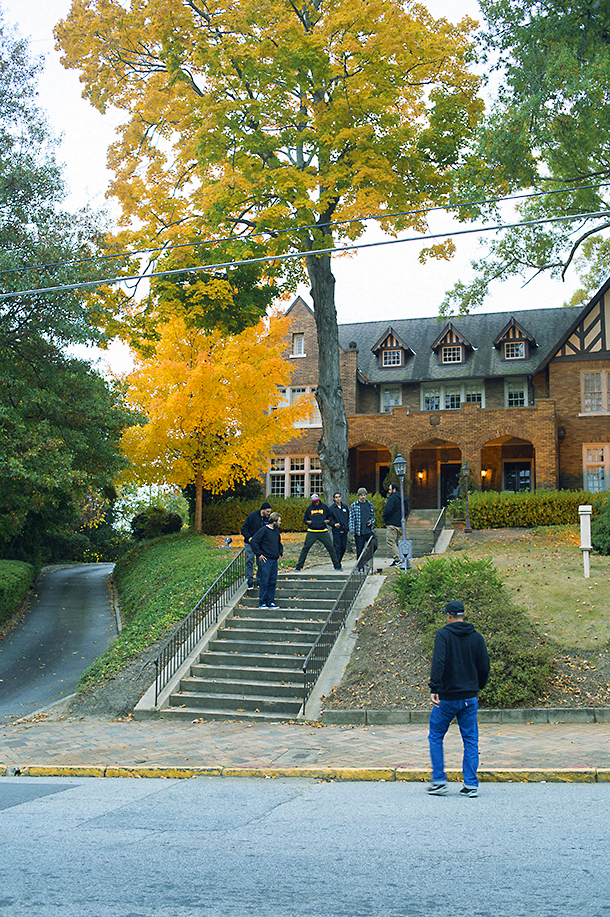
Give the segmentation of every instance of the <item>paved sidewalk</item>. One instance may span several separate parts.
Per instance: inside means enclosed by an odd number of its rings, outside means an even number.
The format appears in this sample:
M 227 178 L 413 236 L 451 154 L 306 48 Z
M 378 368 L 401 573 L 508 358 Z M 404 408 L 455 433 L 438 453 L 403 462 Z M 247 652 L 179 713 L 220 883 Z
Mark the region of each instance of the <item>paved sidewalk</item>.
M 279 776 L 298 776 L 325 779 L 428 779 L 429 769 L 426 725 L 363 727 L 322 726 L 312 723 L 286 724 L 253 724 L 242 722 L 209 722 L 121 721 L 91 718 L 54 719 L 43 716 L 0 728 L 0 774 L 49 775 L 76 774 L 98 776 L 192 776 L 197 774 Z M 550 725 L 481 725 L 481 780 L 610 780 L 610 724 Z M 449 779 L 457 779 L 461 761 L 461 741 L 454 723 L 445 740 L 447 768 L 453 768 Z

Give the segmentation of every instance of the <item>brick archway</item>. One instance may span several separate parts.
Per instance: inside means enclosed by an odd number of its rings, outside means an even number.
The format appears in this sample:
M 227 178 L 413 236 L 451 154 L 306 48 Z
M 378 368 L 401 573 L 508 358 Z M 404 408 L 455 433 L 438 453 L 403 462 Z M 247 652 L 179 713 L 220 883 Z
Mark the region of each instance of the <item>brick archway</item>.
M 484 443 L 481 449 L 481 490 L 502 490 L 521 491 L 535 490 L 535 465 L 536 451 L 532 442 L 515 436 L 505 435 Z
M 390 449 L 383 444 L 371 441 L 363 441 L 350 446 L 348 462 L 349 468 L 349 487 L 351 493 L 355 493 L 359 487 L 364 486 L 371 493 L 386 493 L 383 483 L 388 473 L 391 461 Z
M 457 442 L 436 437 L 413 444 L 410 453 L 410 506 L 414 509 L 435 509 L 446 505 L 448 501 L 456 496 L 459 483 L 459 475 L 463 457 L 462 450 Z

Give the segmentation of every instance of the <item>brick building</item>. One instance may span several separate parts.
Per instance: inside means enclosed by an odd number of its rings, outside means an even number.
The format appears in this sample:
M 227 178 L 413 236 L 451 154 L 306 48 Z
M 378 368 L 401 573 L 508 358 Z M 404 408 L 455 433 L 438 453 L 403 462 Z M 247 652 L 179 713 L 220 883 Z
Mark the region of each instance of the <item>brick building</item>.
M 610 279 L 586 306 L 468 315 L 444 320 L 423 318 L 339 325 L 342 384 L 349 431 L 350 492 L 363 484 L 372 492 L 382 491 L 394 448 L 407 459 L 412 508 L 442 507 L 456 492 L 461 464 L 467 459 L 476 482 L 485 490 L 527 490 L 539 488 L 610 489 Z M 266 480 L 266 493 L 276 496 L 307 495 L 322 488 L 317 448 L 321 424 L 317 408 L 304 426 L 304 436 L 276 448 Z M 314 314 L 299 296 L 288 310 L 293 326 L 285 357 L 293 363 L 293 382 L 284 394 L 289 403 L 316 389 L 318 355 Z

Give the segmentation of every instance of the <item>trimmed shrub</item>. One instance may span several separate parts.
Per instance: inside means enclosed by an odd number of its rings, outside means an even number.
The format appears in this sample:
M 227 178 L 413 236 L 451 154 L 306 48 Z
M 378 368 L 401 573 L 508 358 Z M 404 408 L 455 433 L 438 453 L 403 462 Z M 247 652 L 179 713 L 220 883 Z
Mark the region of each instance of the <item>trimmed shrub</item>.
M 13 560 L 0 560 L 0 622 L 7 620 L 24 599 L 34 579 L 35 569 L 33 565 L 24 562 Z
M 183 522 L 179 514 L 172 512 L 168 513 L 165 508 L 153 505 L 133 517 L 130 524 L 133 538 L 138 541 L 156 538 L 162 535 L 177 533 L 182 529 Z
M 602 511 L 592 517 L 591 528 L 592 547 L 599 553 L 605 555 L 610 555 L 610 501 L 607 501 Z
M 484 493 L 478 492 L 469 495 L 469 514 L 472 528 L 477 529 L 511 527 L 530 527 L 579 523 L 578 506 L 585 504 L 592 505 L 594 514 L 600 513 L 606 500 L 606 494 L 594 494 L 582 491 L 560 491 L 542 490 L 535 492 L 524 492 L 518 493 L 489 491 Z M 454 518 L 463 518 L 465 511 L 465 501 L 461 498 L 448 503 L 448 510 Z
M 202 526 L 204 534 L 215 535 L 226 535 L 239 533 L 248 514 L 261 506 L 263 499 L 249 500 L 239 500 L 227 499 L 224 503 L 214 504 L 202 507 Z M 274 511 L 278 511 L 282 517 L 281 529 L 285 532 L 305 532 L 306 526 L 302 523 L 305 511 L 311 502 L 309 498 L 279 498 L 268 495 L 265 500 L 271 504 Z M 386 527 L 382 515 L 386 500 L 379 493 L 369 497 L 375 508 L 376 528 Z M 357 499 L 357 495 L 350 495 L 349 504 Z M 324 502 L 330 505 L 332 499 Z
M 513 603 L 489 558 L 473 561 L 460 557 L 429 559 L 420 570 L 405 571 L 397 577 L 395 588 L 400 601 L 414 612 L 422 629 L 424 646 L 431 660 L 436 630 L 446 624 L 446 616 L 441 610 L 448 600 L 456 599 L 464 602 L 467 618 L 485 638 L 491 661 L 491 670 L 488 683 L 480 695 L 481 705 L 488 707 L 520 707 L 533 705 L 544 695 L 551 673 L 551 658 L 549 648 L 542 642 L 526 612 Z

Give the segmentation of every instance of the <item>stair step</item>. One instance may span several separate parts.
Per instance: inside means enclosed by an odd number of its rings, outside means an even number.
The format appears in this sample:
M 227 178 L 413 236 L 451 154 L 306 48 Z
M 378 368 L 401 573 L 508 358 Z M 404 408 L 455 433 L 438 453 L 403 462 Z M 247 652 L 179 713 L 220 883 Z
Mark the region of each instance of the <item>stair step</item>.
M 249 667 L 241 665 L 232 666 L 228 665 L 217 666 L 200 663 L 194 664 L 191 668 L 191 677 L 195 678 L 228 681 L 234 680 L 238 682 L 250 680 L 256 683 L 265 681 L 274 682 L 299 683 L 299 678 L 302 682 L 303 674 L 300 666 L 294 666 L 294 657 L 291 657 L 293 668 L 253 666 Z
M 283 682 L 278 680 L 272 681 L 263 681 L 245 680 L 234 678 L 202 678 L 192 675 L 181 680 L 178 694 L 193 693 L 203 695 L 216 694 L 244 696 L 255 695 L 271 699 L 287 697 L 293 699 L 302 695 L 303 683 L 289 681 Z
M 208 651 L 200 655 L 200 662 L 195 665 L 201 664 L 204 658 L 209 665 L 231 666 L 259 668 L 266 669 L 292 669 L 300 667 L 299 660 L 294 654 L 267 654 L 239 652 Z
M 232 711 L 239 713 L 260 712 L 278 712 L 296 715 L 302 706 L 302 698 L 296 696 L 291 700 L 287 698 L 277 699 L 266 696 L 241 696 L 228 694 L 208 695 L 201 695 L 191 692 L 177 692 L 171 695 L 170 702 L 173 707 L 188 706 L 193 708 L 204 707 L 209 710 Z
M 250 654 L 256 654 L 263 657 L 274 656 L 278 655 L 306 656 L 315 639 L 300 641 L 284 641 L 272 642 L 245 640 L 235 640 L 214 640 L 211 645 L 213 651 L 239 652 Z
M 233 617 L 225 622 L 223 633 L 233 632 L 237 630 L 267 635 L 270 631 L 293 632 L 297 633 L 314 631 L 318 633 L 322 624 L 328 615 L 323 615 L 317 620 L 312 619 L 266 618 Z
M 165 707 L 159 712 L 161 718 L 166 719 L 192 721 L 196 719 L 215 721 L 248 721 L 273 723 L 293 720 L 297 714 L 277 711 L 247 711 L 240 712 L 229 710 L 219 710 L 202 707 L 190 707 L 185 704 L 178 707 Z

